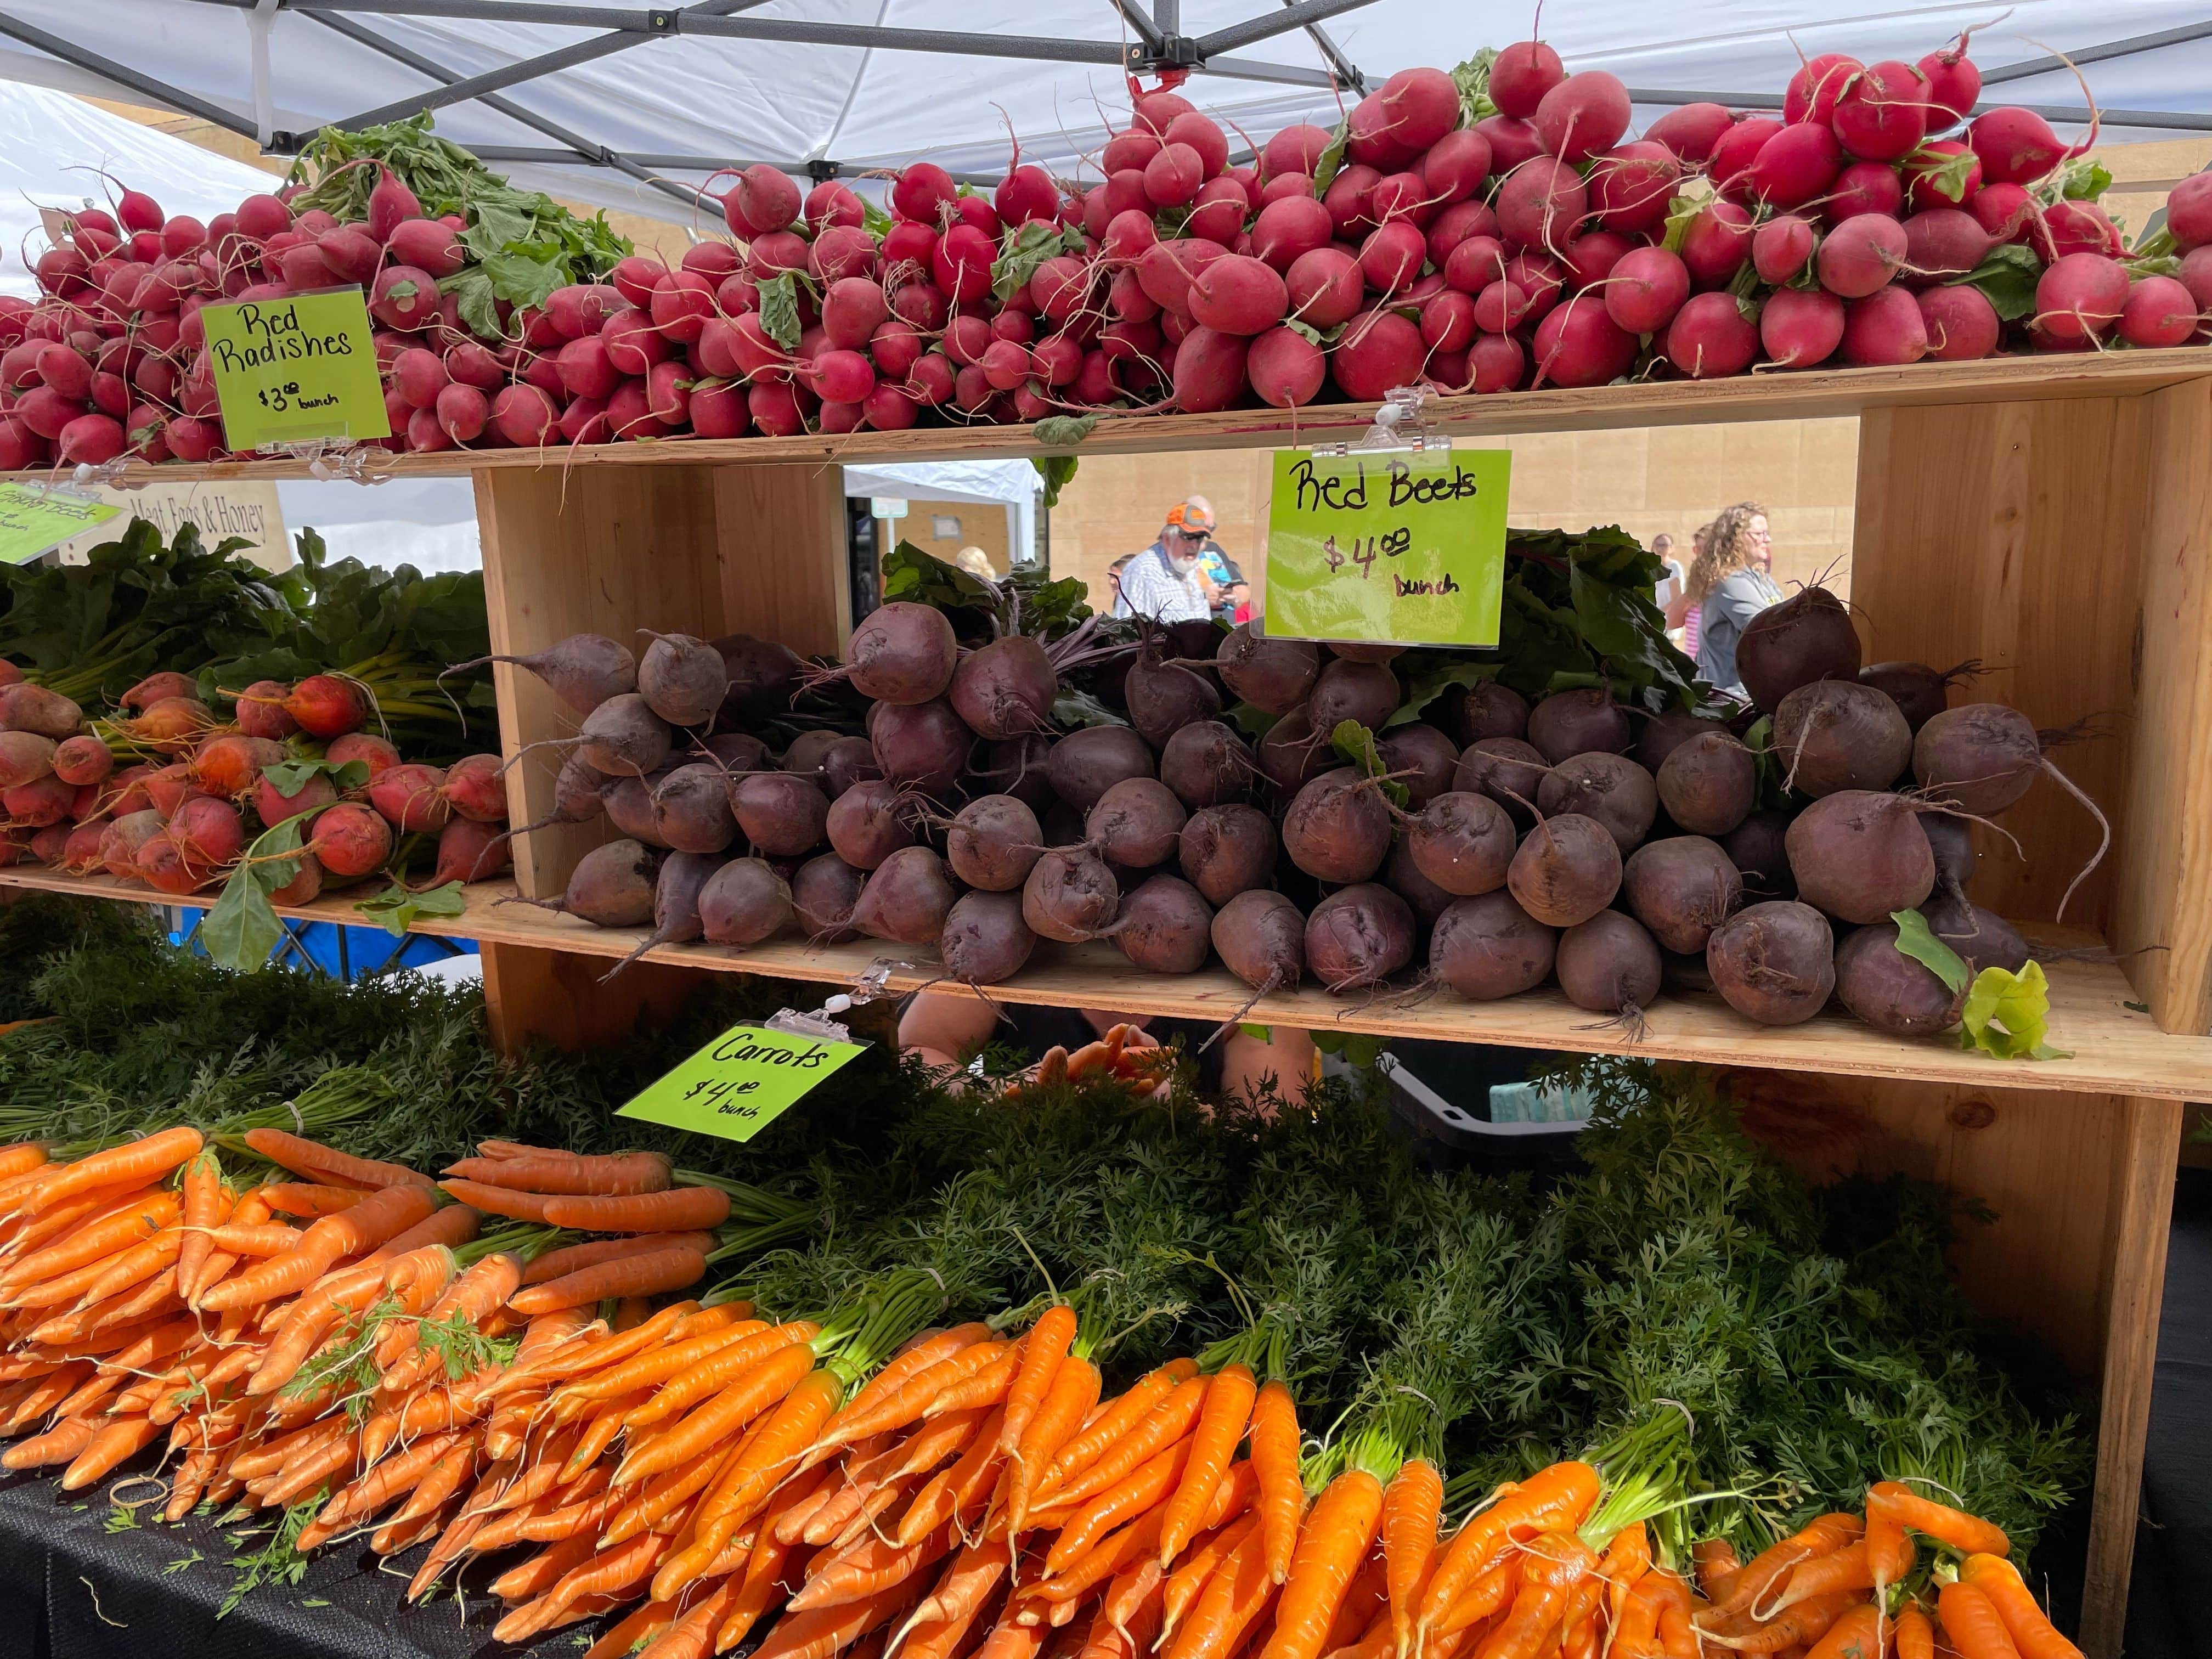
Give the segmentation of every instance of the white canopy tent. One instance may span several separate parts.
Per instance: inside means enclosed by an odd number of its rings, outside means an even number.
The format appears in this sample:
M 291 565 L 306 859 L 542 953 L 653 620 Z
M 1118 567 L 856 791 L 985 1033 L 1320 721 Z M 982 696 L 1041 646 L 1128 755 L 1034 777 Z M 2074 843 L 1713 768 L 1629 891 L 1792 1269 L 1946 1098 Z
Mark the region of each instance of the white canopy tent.
M 1124 65 L 1193 64 L 1188 95 L 1255 137 L 1299 118 L 1334 122 L 1339 103 L 1407 64 L 1447 64 L 1527 31 L 1528 16 L 1426 0 L 704 0 L 679 8 L 540 3 L 533 0 L 0 0 L 0 76 L 180 108 L 283 148 L 323 123 L 392 118 L 436 102 L 440 130 L 521 179 L 566 196 L 690 222 L 698 211 L 692 189 L 718 167 L 757 161 L 851 176 L 927 158 L 981 179 L 1003 174 L 1015 137 L 1027 158 L 1072 176 L 1103 141 L 1108 112 L 1125 105 Z M 2025 102 L 2078 131 L 2087 112 L 2073 60 L 2119 141 L 2212 132 L 2212 21 L 2179 0 L 1934 3 L 1856 17 L 1787 0 L 1722 0 L 1660 11 L 1622 0 L 1553 5 L 1543 29 L 1571 67 L 1613 70 L 1636 93 L 1639 126 L 1672 104 L 1711 96 L 1745 108 L 1775 101 L 1802 49 L 1914 58 L 1973 25 L 1990 100 Z
M 270 187 L 269 173 L 204 150 L 66 94 L 33 84 L 0 86 L 0 292 L 33 298 L 38 289 L 20 250 L 46 247 L 40 210 L 69 211 L 110 202 L 116 191 L 102 173 L 152 194 L 169 211 L 207 218 L 234 208 L 244 196 Z
M 971 502 L 1001 507 L 1008 514 L 1010 556 L 1016 565 L 1034 562 L 1036 558 L 1036 532 L 1041 489 L 1039 476 L 1028 461 L 1010 460 L 848 465 L 843 469 L 845 494 L 849 497 L 919 499 Z

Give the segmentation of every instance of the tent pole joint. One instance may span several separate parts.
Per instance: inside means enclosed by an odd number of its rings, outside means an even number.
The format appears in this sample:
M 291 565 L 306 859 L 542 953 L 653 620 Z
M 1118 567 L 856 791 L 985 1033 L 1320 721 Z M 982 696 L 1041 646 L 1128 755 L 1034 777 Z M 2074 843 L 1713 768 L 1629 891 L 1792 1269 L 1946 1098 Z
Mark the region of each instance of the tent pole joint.
M 1125 64 L 1131 74 L 1156 73 L 1164 70 L 1190 70 L 1202 66 L 1204 58 L 1196 39 L 1181 34 L 1164 34 L 1156 46 L 1140 40 L 1132 42 L 1124 52 Z
M 829 182 L 841 176 L 842 171 L 842 163 L 830 160 L 817 158 L 808 160 L 805 164 L 805 170 L 811 180 L 817 184 Z

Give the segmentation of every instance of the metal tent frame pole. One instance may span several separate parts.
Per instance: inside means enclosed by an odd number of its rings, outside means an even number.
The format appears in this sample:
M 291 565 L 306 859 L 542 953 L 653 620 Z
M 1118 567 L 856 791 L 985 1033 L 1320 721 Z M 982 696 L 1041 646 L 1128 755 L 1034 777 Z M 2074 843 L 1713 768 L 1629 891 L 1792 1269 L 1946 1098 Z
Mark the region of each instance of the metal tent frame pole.
M 1180 0 L 1110 0 L 1133 38 L 1123 42 L 885 27 L 750 15 L 766 0 L 696 0 L 690 5 L 643 9 L 522 0 L 273 0 L 274 9 L 306 17 L 422 75 L 434 85 L 422 94 L 333 119 L 329 124 L 359 127 L 471 100 L 545 136 L 554 146 L 461 145 L 489 162 L 611 167 L 686 204 L 705 200 L 700 189 L 662 176 L 662 170 L 710 173 L 754 164 L 749 159 L 701 155 L 653 155 L 613 150 L 506 97 L 507 90 L 653 41 L 682 37 L 757 40 L 1114 66 L 1131 74 L 1179 70 L 1288 85 L 1365 91 L 1366 77 L 1321 26 L 1328 20 L 1375 3 L 1371 0 L 1279 0 L 1279 9 L 1195 37 L 1182 34 Z M 466 76 L 381 34 L 362 18 L 380 16 L 520 23 L 597 30 L 593 38 Z M 234 111 L 0 11 L 0 33 L 132 94 L 248 137 L 258 137 L 253 123 Z M 2209 21 L 1986 70 L 1983 81 L 1990 86 L 2212 37 Z M 1668 106 L 1709 100 L 1749 111 L 1779 108 L 1777 95 L 1632 87 L 1633 102 Z M 2212 113 L 2112 108 L 2097 112 L 2107 125 L 2184 132 L 2212 131 Z M 1297 31 L 1307 33 L 1328 67 L 1322 70 L 1237 57 L 1237 50 Z M 757 158 L 769 165 L 819 179 L 896 166 L 889 161 Z M 2086 106 L 2024 106 L 2046 120 L 2080 123 L 2091 116 Z M 273 153 L 296 153 L 304 135 L 278 131 L 266 143 Z M 270 0 L 193 0 L 195 3 L 251 12 Z M 962 182 L 987 185 L 994 179 L 970 175 Z

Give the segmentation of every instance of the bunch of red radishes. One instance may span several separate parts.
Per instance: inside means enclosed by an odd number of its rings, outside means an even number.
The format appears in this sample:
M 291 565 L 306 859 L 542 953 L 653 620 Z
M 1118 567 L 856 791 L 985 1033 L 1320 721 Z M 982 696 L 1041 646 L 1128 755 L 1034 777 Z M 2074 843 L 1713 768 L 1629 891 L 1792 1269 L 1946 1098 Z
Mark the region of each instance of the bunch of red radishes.
M 500 306 L 501 338 L 477 338 L 439 285 L 465 261 L 456 218 L 430 218 L 396 176 L 379 183 L 361 225 L 261 194 L 204 226 L 129 191 L 38 258 L 39 303 L 0 299 L 0 468 L 224 453 L 198 311 L 213 300 L 269 299 L 345 282 L 367 289 L 395 447 L 413 450 L 904 428 L 926 421 L 1002 422 L 1107 409 L 1215 410 L 1255 401 L 1289 408 L 1424 381 L 1449 392 L 1591 386 L 1619 379 L 1981 357 L 2002 350 L 2176 345 L 2202 338 L 2212 275 L 2212 174 L 2175 189 L 2161 235 L 2130 253 L 2069 147 L 2032 111 L 2004 106 L 1966 120 L 1981 84 L 1963 40 L 1911 64 L 1822 54 L 1791 76 L 1781 119 L 1693 103 L 1630 138 L 1627 89 L 1601 70 L 1572 75 L 1542 42 L 1509 46 L 1486 68 L 1403 70 L 1352 108 L 1339 131 L 1292 125 L 1232 166 L 1231 134 L 1176 91 L 1144 93 L 1096 160 L 1103 180 L 1061 180 L 1019 161 L 988 198 L 923 161 L 890 180 L 885 226 L 841 182 L 801 186 L 771 166 L 746 167 L 719 200 L 734 239 L 696 244 L 677 268 L 637 255 L 533 307 Z
M 123 694 L 114 712 L 90 720 L 75 701 L 25 680 L 3 662 L 12 682 L 0 686 L 0 865 L 30 860 L 78 875 L 104 872 L 179 897 L 204 890 L 235 868 L 261 831 L 299 820 L 298 873 L 271 897 L 278 903 L 305 904 L 325 890 L 393 870 L 407 835 L 436 836 L 435 869 L 428 884 L 484 879 L 508 868 L 506 793 L 499 757 L 471 754 L 443 767 L 406 762 L 391 742 L 363 729 L 375 716 L 373 694 L 343 675 L 314 674 L 292 684 L 263 680 L 236 694 L 232 720 L 220 720 L 190 676 L 167 671 L 151 675 Z

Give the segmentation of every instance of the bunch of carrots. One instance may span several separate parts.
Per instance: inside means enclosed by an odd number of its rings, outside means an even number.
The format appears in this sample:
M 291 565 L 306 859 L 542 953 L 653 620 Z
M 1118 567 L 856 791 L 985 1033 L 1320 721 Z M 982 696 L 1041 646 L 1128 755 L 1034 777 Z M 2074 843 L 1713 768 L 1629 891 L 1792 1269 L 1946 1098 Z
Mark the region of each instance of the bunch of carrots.
M 956 1293 L 927 1267 L 876 1273 L 804 1318 L 712 1291 L 653 1310 L 649 1298 L 697 1285 L 714 1259 L 784 1224 L 771 1200 L 684 1176 L 649 1153 L 592 1158 L 498 1141 L 433 1180 L 258 1124 L 221 1138 L 283 1177 L 234 1186 L 199 1131 L 179 1127 L 63 1163 L 34 1145 L 0 1149 L 0 1426 L 9 1469 L 62 1464 L 64 1489 L 86 1487 L 161 1440 L 173 1521 L 204 1503 L 286 1510 L 301 1552 L 361 1533 L 384 1555 L 428 1544 L 410 1589 L 419 1599 L 453 1569 L 497 1556 L 504 1642 L 623 1610 L 586 1658 L 702 1659 L 758 1638 L 760 1659 L 1687 1659 L 1719 1650 L 1815 1659 L 1933 1659 L 1938 1640 L 1964 1659 L 2063 1659 L 2073 1654 L 2012 1567 L 2004 1532 L 1897 1481 L 1874 1486 L 1861 1516 L 1826 1514 L 1746 1564 L 1717 1543 L 1678 1563 L 1656 1517 L 1696 1500 L 1606 1453 L 1555 1463 L 1487 1494 L 1453 1528 L 1436 1462 L 1389 1449 L 1420 1432 L 1307 1437 L 1289 1384 L 1245 1355 L 1174 1359 L 1109 1393 L 1079 1309 L 1066 1298 L 939 1328 Z M 1418 1391 L 1387 1389 L 1393 1413 Z

